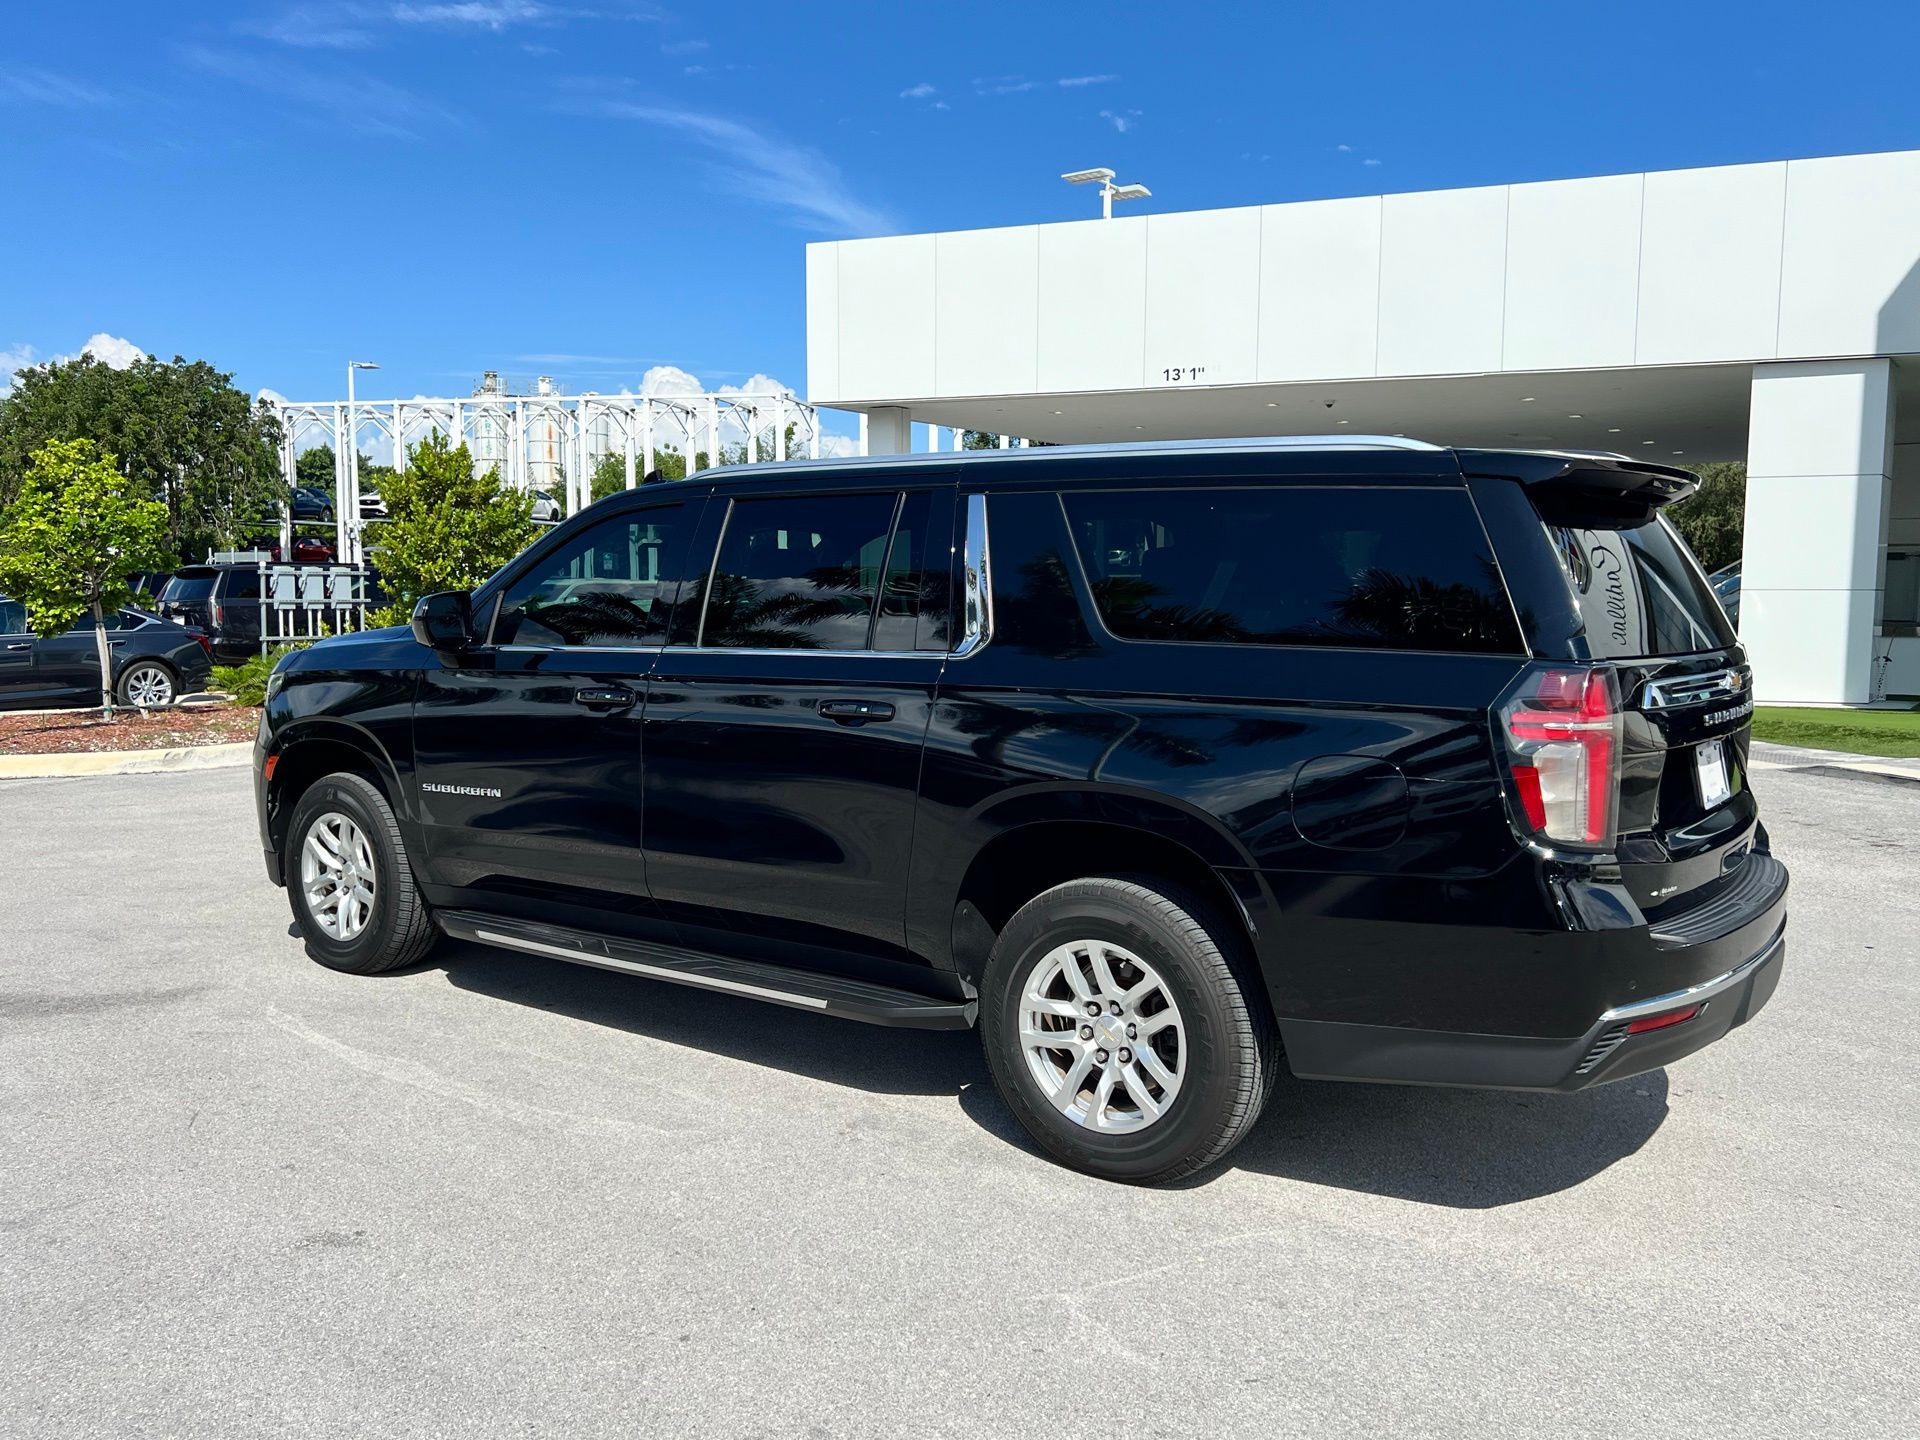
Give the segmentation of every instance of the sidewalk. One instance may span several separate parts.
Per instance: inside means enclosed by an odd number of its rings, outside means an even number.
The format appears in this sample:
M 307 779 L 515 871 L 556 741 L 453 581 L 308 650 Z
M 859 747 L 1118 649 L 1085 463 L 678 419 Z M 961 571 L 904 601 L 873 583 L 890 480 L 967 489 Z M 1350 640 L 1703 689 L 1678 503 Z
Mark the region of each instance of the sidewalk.
M 1920 783 L 1920 759 L 1867 755 L 1839 751 L 1793 747 L 1756 740 L 1751 744 L 1750 767 L 1757 771 L 1780 769 L 1803 770 L 1817 768 L 1838 769 Z

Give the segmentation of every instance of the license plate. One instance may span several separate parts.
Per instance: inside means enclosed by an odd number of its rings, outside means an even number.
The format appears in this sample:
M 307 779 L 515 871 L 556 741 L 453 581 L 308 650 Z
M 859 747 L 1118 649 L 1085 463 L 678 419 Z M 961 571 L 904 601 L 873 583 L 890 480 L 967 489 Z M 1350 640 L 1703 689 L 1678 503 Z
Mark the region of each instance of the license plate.
M 1696 767 L 1701 800 L 1705 808 L 1711 809 L 1725 802 L 1731 795 L 1723 743 L 1717 740 L 1700 744 L 1696 750 Z

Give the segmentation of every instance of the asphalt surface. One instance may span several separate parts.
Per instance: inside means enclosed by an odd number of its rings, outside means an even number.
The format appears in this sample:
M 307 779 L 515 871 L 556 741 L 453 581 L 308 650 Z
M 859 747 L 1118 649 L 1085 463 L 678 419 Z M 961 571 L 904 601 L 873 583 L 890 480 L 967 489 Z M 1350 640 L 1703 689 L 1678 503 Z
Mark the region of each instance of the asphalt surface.
M 1573 1097 L 1282 1083 L 1265 1121 L 1226 1165 L 1183 1189 L 1108 1186 L 1052 1167 L 1018 1140 L 970 1036 L 893 1032 L 464 945 L 398 977 L 342 977 L 308 963 L 258 865 L 245 771 L 0 783 L 0 1435 L 1032 1435 L 1126 1437 L 1197 1434 L 1893 1436 L 1920 1430 L 1920 1178 L 1918 784 L 1837 773 L 1767 772 L 1759 782 L 1777 850 L 1796 875 L 1788 970 L 1769 1009 L 1725 1042 L 1666 1071 Z

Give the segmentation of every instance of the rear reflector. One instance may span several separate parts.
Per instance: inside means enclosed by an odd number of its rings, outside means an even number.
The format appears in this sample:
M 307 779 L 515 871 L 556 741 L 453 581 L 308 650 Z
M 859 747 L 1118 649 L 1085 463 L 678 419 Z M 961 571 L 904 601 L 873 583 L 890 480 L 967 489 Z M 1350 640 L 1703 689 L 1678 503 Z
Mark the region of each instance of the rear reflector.
M 270 755 L 264 760 L 262 769 L 264 779 L 271 781 L 278 763 L 279 755 Z
M 1644 1033 L 1673 1026 L 1695 1018 L 1701 1011 L 1704 1006 L 1695 1005 L 1679 1010 L 1634 1020 L 1628 1025 L 1628 1034 Z

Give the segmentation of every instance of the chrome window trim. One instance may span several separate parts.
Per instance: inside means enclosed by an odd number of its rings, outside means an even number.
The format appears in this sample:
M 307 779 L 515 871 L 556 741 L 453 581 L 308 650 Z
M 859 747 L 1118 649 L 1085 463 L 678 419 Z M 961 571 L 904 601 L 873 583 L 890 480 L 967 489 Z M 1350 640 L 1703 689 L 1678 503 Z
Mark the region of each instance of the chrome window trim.
M 966 515 L 962 554 L 962 633 L 960 641 L 950 652 L 954 660 L 964 659 L 976 654 L 991 641 L 993 630 L 993 606 L 990 546 L 986 495 L 980 491 L 965 495 Z

